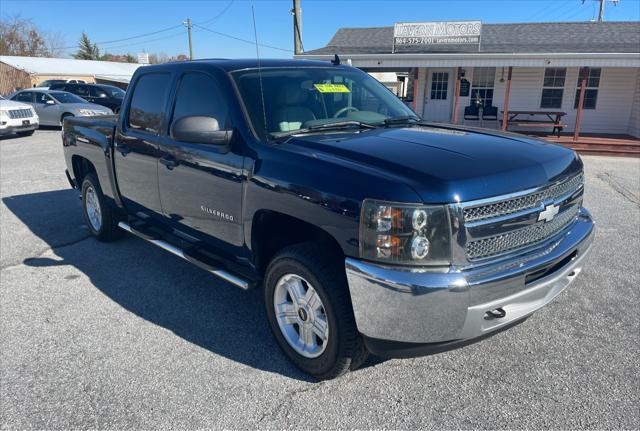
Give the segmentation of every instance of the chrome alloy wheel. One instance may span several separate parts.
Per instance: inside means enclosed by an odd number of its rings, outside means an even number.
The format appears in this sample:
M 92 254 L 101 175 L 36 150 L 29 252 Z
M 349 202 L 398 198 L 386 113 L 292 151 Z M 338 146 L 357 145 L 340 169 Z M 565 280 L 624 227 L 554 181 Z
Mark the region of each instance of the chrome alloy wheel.
M 88 186 L 86 190 L 85 195 L 85 206 L 87 215 L 90 223 L 95 232 L 99 232 L 102 226 L 102 217 L 100 203 L 97 194 L 92 186 Z
M 290 273 L 283 276 L 278 280 L 274 292 L 274 308 L 277 321 L 281 332 L 288 344 L 299 354 L 307 358 L 315 358 L 321 355 L 326 349 L 329 333 L 329 327 L 325 309 L 320 297 L 312 285 L 300 276 Z

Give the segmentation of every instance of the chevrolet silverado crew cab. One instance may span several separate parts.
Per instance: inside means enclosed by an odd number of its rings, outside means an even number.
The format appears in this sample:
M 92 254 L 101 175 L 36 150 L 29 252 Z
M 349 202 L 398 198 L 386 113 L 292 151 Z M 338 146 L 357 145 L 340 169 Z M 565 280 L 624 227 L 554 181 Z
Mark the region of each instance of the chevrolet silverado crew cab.
M 361 365 L 369 353 L 389 357 L 410 357 L 462 345 L 518 323 L 555 298 L 579 273 L 592 243 L 594 224 L 583 206 L 583 162 L 574 151 L 540 140 L 488 130 L 425 123 L 381 84 L 360 70 L 333 62 L 282 60 L 203 60 L 141 67 L 133 77 L 118 117 L 69 118 L 64 121 L 63 140 L 68 180 L 81 191 L 85 223 L 98 240 L 111 241 L 128 231 L 242 289 L 262 288 L 268 321 L 282 350 L 301 370 L 323 379 L 332 378 Z

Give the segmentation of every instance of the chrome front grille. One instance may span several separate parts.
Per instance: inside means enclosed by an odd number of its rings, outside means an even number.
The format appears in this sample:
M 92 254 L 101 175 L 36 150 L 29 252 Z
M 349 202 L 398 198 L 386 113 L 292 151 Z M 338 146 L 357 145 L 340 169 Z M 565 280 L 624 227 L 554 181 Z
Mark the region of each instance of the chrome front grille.
M 554 201 L 564 196 L 574 193 L 582 187 L 583 183 L 583 175 L 579 174 L 566 181 L 562 182 L 540 191 L 529 194 L 482 205 L 469 207 L 464 209 L 464 218 L 465 222 L 472 222 L 500 217 L 540 206 L 544 202 L 550 200 Z
M 30 109 L 15 109 L 13 110 L 9 110 L 8 113 L 10 118 L 13 119 L 29 118 L 33 116 L 32 110 Z
M 467 243 L 466 250 L 467 257 L 471 260 L 490 257 L 510 252 L 537 243 L 550 237 L 559 232 L 577 217 L 580 208 L 580 204 L 574 204 L 556 217 L 550 222 L 541 221 L 531 225 L 503 234 L 474 241 Z
M 520 252 L 557 235 L 577 218 L 582 203 L 584 174 L 580 173 L 574 176 L 559 182 L 538 188 L 502 196 L 454 205 L 452 210 L 456 217 L 459 228 L 455 230 L 457 235 L 458 252 L 454 251 L 456 261 L 461 265 L 478 263 L 490 259 L 496 259 Z

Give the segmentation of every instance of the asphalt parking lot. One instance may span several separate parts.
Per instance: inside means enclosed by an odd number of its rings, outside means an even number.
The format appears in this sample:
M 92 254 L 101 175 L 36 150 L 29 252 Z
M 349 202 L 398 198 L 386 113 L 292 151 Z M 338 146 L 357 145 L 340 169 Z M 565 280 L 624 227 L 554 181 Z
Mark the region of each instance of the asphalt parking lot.
M 598 227 L 592 255 L 575 283 L 548 306 L 518 326 L 476 344 L 445 353 L 410 360 L 369 360 L 364 368 L 333 381 L 318 383 L 309 380 L 284 359 L 268 328 L 259 291 L 245 292 L 219 282 L 207 273 L 132 236 L 108 245 L 90 238 L 82 220 L 77 192 L 70 189 L 65 176 L 59 130 L 45 130 L 27 138 L 0 139 L 1 208 L 0 365 L 0 429 L 84 428 L 303 428 L 385 428 L 404 429 L 427 428 L 640 428 L 640 159 L 585 156 L 587 183 L 585 205 L 592 211 Z

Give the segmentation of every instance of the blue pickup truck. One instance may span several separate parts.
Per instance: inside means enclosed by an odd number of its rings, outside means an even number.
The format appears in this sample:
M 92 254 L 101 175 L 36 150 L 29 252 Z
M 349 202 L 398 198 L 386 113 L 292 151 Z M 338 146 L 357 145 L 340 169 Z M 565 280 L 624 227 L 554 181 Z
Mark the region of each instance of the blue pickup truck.
M 127 231 L 243 289 L 262 288 L 268 321 L 282 350 L 300 369 L 321 379 L 334 378 L 361 365 L 369 353 L 387 357 L 409 357 L 449 349 L 475 341 L 521 322 L 556 297 L 579 274 L 592 242 L 594 226 L 590 214 L 582 207 L 584 178 L 582 161 L 574 151 L 540 140 L 488 130 L 425 123 L 381 84 L 357 68 L 325 62 L 290 60 L 204 60 L 143 67 L 135 72 L 118 117 L 66 118 L 62 131 L 68 181 L 81 192 L 86 225 L 97 239 L 111 242 Z

